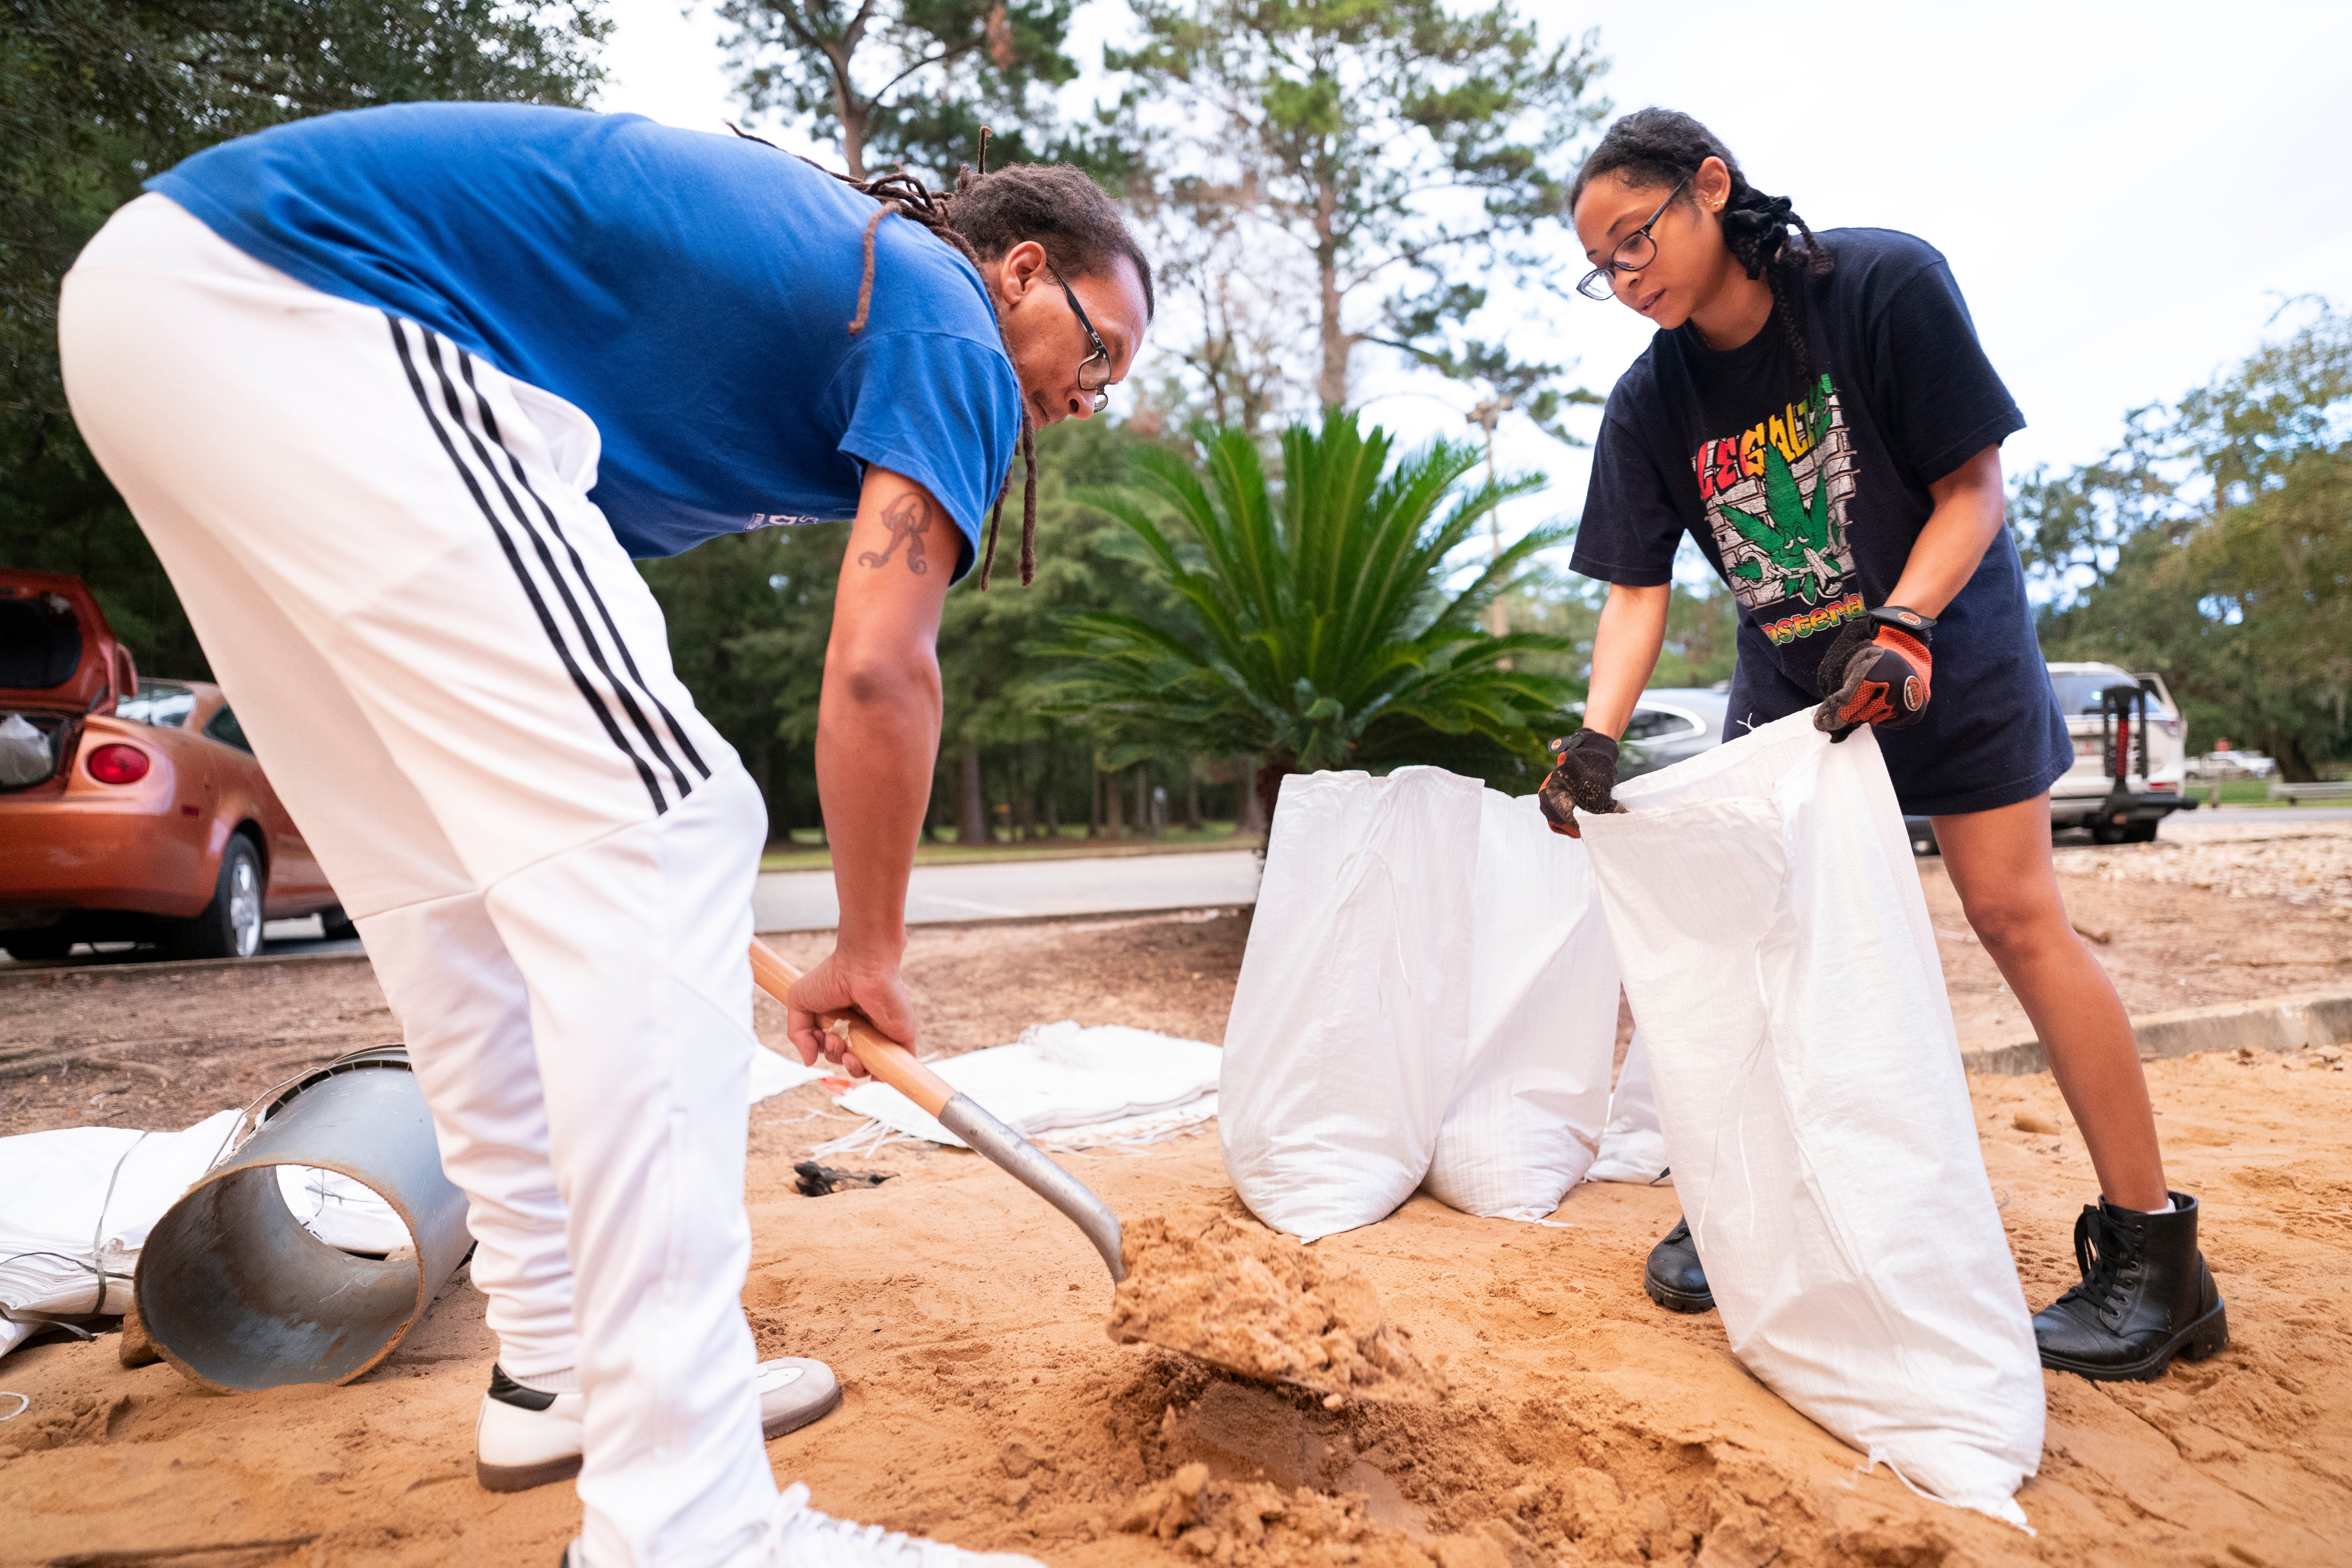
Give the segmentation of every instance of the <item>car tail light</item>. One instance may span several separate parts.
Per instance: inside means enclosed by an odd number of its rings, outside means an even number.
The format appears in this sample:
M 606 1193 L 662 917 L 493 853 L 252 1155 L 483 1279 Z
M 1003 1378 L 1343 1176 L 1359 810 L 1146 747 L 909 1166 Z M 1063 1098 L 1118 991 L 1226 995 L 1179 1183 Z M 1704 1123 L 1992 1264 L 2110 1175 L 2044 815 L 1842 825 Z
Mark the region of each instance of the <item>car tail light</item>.
M 2168 737 L 2178 740 L 2183 736 L 2185 726 L 2183 721 L 2178 717 L 2161 720 L 2161 727 Z
M 86 760 L 85 767 L 89 775 L 100 783 L 110 784 L 130 784 L 143 779 L 151 769 L 151 760 L 145 752 L 132 746 L 121 744 L 108 744 L 96 749 Z

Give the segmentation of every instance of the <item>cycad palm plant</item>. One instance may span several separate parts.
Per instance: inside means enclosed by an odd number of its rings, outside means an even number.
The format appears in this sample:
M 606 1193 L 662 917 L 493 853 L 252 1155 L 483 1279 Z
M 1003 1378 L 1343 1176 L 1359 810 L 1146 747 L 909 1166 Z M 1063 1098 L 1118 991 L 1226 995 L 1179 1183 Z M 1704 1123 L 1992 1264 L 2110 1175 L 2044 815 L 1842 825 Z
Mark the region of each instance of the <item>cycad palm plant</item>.
M 1563 678 L 1512 667 L 1513 656 L 1564 651 L 1566 639 L 1536 634 L 1488 635 L 1477 623 L 1487 605 L 1527 574 L 1531 554 L 1562 537 L 1549 528 L 1526 534 L 1467 578 L 1446 560 L 1496 506 L 1543 483 L 1534 477 L 1456 489 L 1479 459 L 1472 446 L 1439 441 L 1391 462 L 1391 437 L 1335 411 L 1318 432 L 1296 425 L 1282 436 L 1283 482 L 1270 485 L 1255 443 L 1240 431 L 1213 438 L 1199 471 L 1172 451 L 1148 448 L 1133 459 L 1143 491 L 1093 491 L 1082 498 L 1119 520 L 1140 542 L 1174 594 L 1175 612 L 1164 626 L 1130 615 L 1094 612 L 1069 617 L 1052 653 L 1076 661 L 1045 693 L 1050 710 L 1083 721 L 1105 739 L 1112 767 L 1150 755 L 1256 755 L 1262 763 L 1256 787 L 1269 812 L 1283 773 L 1425 761 L 1489 776 L 1518 774 L 1530 788 L 1543 771 L 1538 723 L 1557 719 L 1577 689 Z M 1162 501 L 1179 527 L 1164 527 L 1142 503 L 1145 496 Z

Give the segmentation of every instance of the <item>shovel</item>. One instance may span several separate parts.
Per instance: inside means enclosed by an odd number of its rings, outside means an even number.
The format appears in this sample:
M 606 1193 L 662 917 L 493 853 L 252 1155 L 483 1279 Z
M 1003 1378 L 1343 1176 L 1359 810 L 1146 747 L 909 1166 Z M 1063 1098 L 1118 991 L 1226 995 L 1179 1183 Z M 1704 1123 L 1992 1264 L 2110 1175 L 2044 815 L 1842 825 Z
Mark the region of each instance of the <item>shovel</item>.
M 855 1014 L 826 1015 L 826 1024 L 846 1020 L 850 1045 L 873 1078 L 897 1089 L 975 1150 L 1072 1220 L 1103 1257 L 1115 1285 L 1125 1279 L 1119 1220 L 1097 1195 L 1020 1135 L 918 1061 L 906 1047 L 879 1035 L 864 1017 Z M 782 1005 L 802 974 L 756 936 L 750 948 L 754 982 Z

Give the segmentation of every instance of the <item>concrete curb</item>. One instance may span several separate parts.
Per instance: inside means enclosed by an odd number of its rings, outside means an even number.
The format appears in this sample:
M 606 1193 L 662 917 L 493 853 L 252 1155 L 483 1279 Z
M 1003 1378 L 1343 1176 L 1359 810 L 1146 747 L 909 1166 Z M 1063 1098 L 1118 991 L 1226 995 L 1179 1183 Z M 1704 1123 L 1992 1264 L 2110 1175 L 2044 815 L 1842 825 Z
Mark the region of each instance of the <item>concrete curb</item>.
M 2142 1059 L 2182 1057 L 2202 1051 L 2231 1051 L 2245 1048 L 2286 1054 L 2321 1046 L 2352 1043 L 2352 990 L 2295 994 L 2245 1002 L 2148 1015 L 2133 1020 L 2134 1037 Z M 2046 1048 L 2036 1039 L 1961 1052 L 1963 1066 L 1969 1071 L 2014 1076 L 2042 1072 L 2050 1068 Z

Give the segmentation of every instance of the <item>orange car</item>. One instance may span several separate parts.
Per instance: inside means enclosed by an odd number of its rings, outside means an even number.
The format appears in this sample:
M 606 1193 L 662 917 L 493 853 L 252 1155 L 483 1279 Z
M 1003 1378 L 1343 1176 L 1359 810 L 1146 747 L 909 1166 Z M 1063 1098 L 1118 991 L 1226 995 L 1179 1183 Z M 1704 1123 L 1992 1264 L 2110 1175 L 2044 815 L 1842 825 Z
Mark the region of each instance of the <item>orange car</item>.
M 142 680 L 83 582 L 69 575 L 0 569 L 0 944 L 17 959 L 63 957 L 76 942 L 153 942 L 170 957 L 247 957 L 259 952 L 263 921 L 320 912 L 331 936 L 352 934 L 325 876 L 263 774 L 218 687 L 206 682 Z

